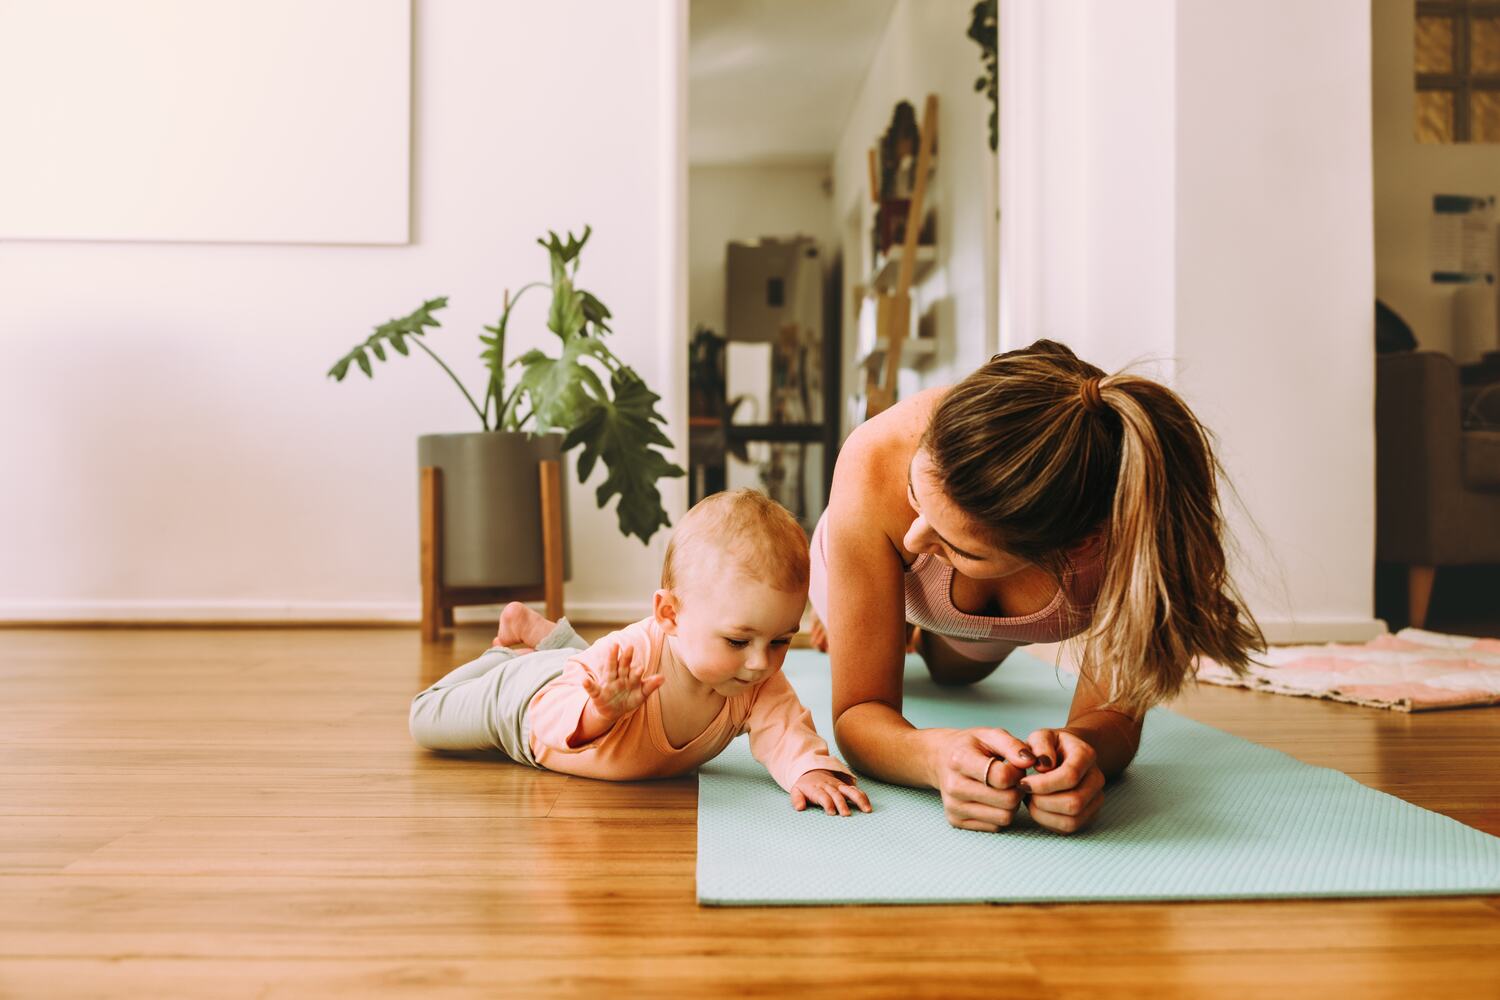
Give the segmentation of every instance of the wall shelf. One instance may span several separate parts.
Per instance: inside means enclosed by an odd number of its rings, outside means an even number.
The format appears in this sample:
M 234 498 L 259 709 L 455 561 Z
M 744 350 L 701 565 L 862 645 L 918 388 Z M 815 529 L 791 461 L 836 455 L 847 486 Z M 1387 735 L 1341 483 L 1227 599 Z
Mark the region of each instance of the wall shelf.
M 934 339 L 922 337 L 908 337 L 903 340 L 901 354 L 901 367 L 906 368 L 922 366 L 935 355 L 937 346 Z M 886 338 L 878 338 L 871 349 L 860 357 L 856 363 L 855 368 L 877 373 L 879 368 L 883 364 L 887 353 L 889 342 Z
M 877 258 L 874 269 L 868 277 L 866 287 L 886 292 L 895 291 L 904 249 L 898 245 L 892 247 L 888 253 Z M 912 283 L 917 284 L 932 270 L 937 260 L 937 248 L 932 245 L 919 245 L 916 249 Z

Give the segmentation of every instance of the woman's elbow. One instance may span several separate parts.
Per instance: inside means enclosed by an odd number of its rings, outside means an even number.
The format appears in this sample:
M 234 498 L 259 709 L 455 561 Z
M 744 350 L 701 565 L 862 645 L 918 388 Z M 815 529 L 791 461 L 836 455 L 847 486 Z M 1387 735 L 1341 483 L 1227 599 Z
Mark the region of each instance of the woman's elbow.
M 1134 759 L 1138 747 L 1133 746 L 1126 749 L 1122 756 L 1118 759 L 1101 765 L 1100 770 L 1107 781 L 1114 781 L 1121 777 Z
M 856 743 L 852 736 L 853 727 L 848 708 L 841 711 L 836 709 L 833 727 L 833 739 L 837 748 L 851 766 L 858 766 L 858 752 Z
M 1139 727 L 1135 727 L 1132 731 L 1124 732 L 1116 753 L 1110 759 L 1100 762 L 1100 769 L 1106 779 L 1112 781 L 1122 776 L 1137 755 L 1140 747 L 1141 735 Z
M 870 719 L 865 708 L 869 703 L 858 703 L 836 712 L 833 730 L 834 742 L 847 763 L 855 769 L 871 773 L 872 762 L 862 750 L 868 745 Z

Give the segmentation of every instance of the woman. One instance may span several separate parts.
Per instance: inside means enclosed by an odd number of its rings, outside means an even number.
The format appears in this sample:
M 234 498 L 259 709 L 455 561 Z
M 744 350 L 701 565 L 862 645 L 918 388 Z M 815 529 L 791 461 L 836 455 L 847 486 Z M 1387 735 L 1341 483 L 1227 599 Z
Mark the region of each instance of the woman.
M 1137 751 L 1145 709 L 1178 693 L 1201 654 L 1239 671 L 1264 640 L 1227 577 L 1213 453 L 1207 432 L 1174 392 L 1146 378 L 1106 374 L 1059 343 L 1044 340 L 994 358 L 956 386 L 922 391 L 862 425 L 850 436 L 838 458 L 829 506 L 813 534 L 811 591 L 815 613 L 814 642 L 831 653 L 836 740 L 857 770 L 893 783 L 938 789 L 952 826 L 992 832 L 1009 825 L 1024 797 L 1036 823 L 1064 834 L 1084 828 L 1097 816 L 1106 780 L 1121 773 Z M 900 714 L 907 623 L 917 626 L 915 647 L 938 684 L 969 685 L 990 674 L 1017 645 L 1086 634 L 1076 692 L 1065 727 L 1036 730 L 1024 739 L 996 728 L 918 730 Z

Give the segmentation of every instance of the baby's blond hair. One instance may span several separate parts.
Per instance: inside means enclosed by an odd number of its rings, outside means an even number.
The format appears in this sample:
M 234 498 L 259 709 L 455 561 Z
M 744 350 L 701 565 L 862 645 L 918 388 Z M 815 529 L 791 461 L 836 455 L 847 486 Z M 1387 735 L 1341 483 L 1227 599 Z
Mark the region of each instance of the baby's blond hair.
M 760 492 L 748 488 L 711 494 L 694 505 L 677 525 L 667 549 L 662 569 L 661 586 L 670 590 L 685 582 L 687 561 L 710 550 L 728 556 L 741 572 L 784 592 L 795 592 L 806 588 L 809 577 L 809 557 L 807 535 L 787 509 Z

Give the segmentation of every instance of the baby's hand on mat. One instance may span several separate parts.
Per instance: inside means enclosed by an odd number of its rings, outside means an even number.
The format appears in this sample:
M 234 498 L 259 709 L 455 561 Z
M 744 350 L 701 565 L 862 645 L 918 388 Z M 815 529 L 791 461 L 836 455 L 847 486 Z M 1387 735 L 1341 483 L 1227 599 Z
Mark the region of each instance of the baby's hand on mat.
M 612 722 L 638 709 L 651 694 L 661 687 L 666 678 L 659 674 L 645 676 L 646 664 L 633 665 L 633 648 L 611 645 L 608 658 L 598 678 L 587 675 L 583 678 L 583 687 L 590 697 L 590 704 L 601 719 Z
M 790 792 L 790 799 L 795 810 L 802 811 L 811 803 L 822 807 L 828 815 L 851 816 L 848 804 L 852 803 L 862 811 L 871 812 L 871 806 L 864 792 L 855 787 L 853 779 L 829 770 L 815 769 L 804 773 L 794 784 Z
M 1036 772 L 1019 781 L 1019 787 L 1030 795 L 1027 805 L 1031 817 L 1040 825 L 1064 834 L 1081 830 L 1094 820 L 1102 804 L 1104 777 L 1097 765 L 1095 752 L 1089 743 L 1067 729 L 1040 729 L 1031 734 L 1027 741 L 1036 759 Z

